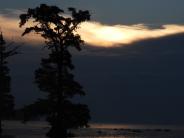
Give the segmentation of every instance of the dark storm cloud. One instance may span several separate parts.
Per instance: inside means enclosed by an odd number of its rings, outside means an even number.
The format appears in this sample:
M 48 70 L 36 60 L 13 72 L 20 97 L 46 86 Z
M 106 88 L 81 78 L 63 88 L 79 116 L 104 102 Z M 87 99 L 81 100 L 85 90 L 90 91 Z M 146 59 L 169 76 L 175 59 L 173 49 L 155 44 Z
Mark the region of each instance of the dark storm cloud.
M 184 88 L 183 86 L 184 78 L 184 67 L 182 64 L 184 60 L 184 45 L 183 34 L 178 34 L 178 35 L 139 42 L 127 47 L 106 49 L 94 48 L 87 49 L 74 56 L 76 68 L 75 72 L 77 81 L 79 80 L 87 92 L 87 97 L 83 99 L 86 103 L 88 103 L 92 112 L 93 121 L 101 122 L 129 122 L 138 123 L 142 122 L 155 123 L 184 123 L 182 116 L 184 113 L 180 110 L 183 106 L 184 102 L 182 101 Z M 23 46 L 21 54 L 11 59 L 10 66 L 13 70 L 11 71 L 13 80 L 12 79 L 13 91 L 17 98 L 17 101 L 19 106 L 30 103 L 39 96 L 43 96 L 33 83 L 34 81 L 34 70 L 39 67 L 40 58 L 46 56 L 45 51 L 41 52 L 41 48 L 35 47 Z M 83 54 L 86 50 L 87 54 Z
M 184 79 L 184 38 L 184 34 L 179 34 L 173 36 L 138 42 L 128 46 L 119 48 L 101 49 L 92 50 L 91 55 L 79 56 L 75 58 L 77 79 L 83 84 L 88 93 L 85 101 L 90 105 L 95 122 L 103 120 L 107 122 L 111 122 L 115 121 L 116 123 L 120 122 L 145 123 L 184 123 L 183 117 L 184 111 L 180 110 L 184 105 L 183 99 L 184 95 L 183 93 L 184 89 L 183 85 Z
M 183 95 L 183 88 L 182 84 L 184 73 L 184 65 L 182 65 L 184 58 L 184 34 L 179 34 L 177 35 L 171 36 L 158 39 L 154 39 L 145 41 L 141 41 L 128 46 L 113 48 L 95 48 L 97 49 L 92 48 L 88 50 L 88 55 L 82 56 L 76 58 L 76 64 L 81 61 L 85 61 L 82 67 L 80 69 L 80 64 L 76 66 L 81 71 L 86 73 L 92 77 L 95 75 L 102 79 L 104 78 L 104 82 L 100 80 L 101 83 L 98 83 L 98 79 L 93 83 L 93 78 L 91 83 L 103 84 L 103 82 L 109 83 L 104 85 L 111 87 L 109 84 L 119 85 L 119 87 L 113 87 L 112 88 L 117 88 L 116 91 L 125 91 L 124 94 L 133 95 Z M 138 86 L 136 88 L 130 86 L 132 85 Z M 138 87 L 140 90 L 138 93 L 136 90 Z M 85 67 L 84 71 L 83 70 L 84 66 Z M 106 88 L 108 90 L 111 88 Z
M 180 109 L 184 106 L 182 99 L 184 96 L 183 92 L 184 90 L 183 84 L 184 80 L 184 34 L 179 34 L 172 36 L 138 42 L 128 46 L 113 48 L 102 48 L 86 47 L 84 51 L 78 52 L 74 51 L 75 53 L 73 59 L 76 67 L 75 72 L 76 78 L 84 87 L 87 93 L 86 97 L 81 99 L 84 101 L 90 106 L 92 117 L 92 121 L 99 122 L 109 122 L 124 123 L 122 122 L 133 123 L 184 123 L 183 116 L 184 112 Z M 23 46 L 21 49 L 22 54 L 14 57 L 10 62 L 12 78 L 12 88 L 13 92 L 16 97 L 18 107 L 30 103 L 38 97 L 43 96 L 43 93 L 39 92 L 39 91 L 34 83 L 34 70 L 38 68 L 41 57 L 44 57 L 48 54 L 46 50 L 42 51 L 40 47 Z

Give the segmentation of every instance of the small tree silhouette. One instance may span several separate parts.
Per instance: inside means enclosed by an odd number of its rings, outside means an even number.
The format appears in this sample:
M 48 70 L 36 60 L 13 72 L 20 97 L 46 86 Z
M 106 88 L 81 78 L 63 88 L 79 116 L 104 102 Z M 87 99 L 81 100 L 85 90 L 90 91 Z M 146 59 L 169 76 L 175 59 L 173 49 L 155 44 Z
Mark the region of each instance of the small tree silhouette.
M 74 68 L 72 61 L 72 56 L 69 50 L 70 47 L 73 47 L 80 51 L 83 43 L 80 36 L 76 32 L 77 27 L 78 29 L 79 24 L 90 19 L 90 15 L 88 11 L 77 11 L 73 8 L 67 8 L 71 13 L 71 17 L 67 17 L 63 15 L 64 11 L 59 8 L 55 6 L 50 6 L 42 4 L 34 9 L 28 9 L 27 14 L 20 14 L 20 28 L 24 25 L 31 19 L 33 25 L 26 28 L 22 35 L 25 35 L 33 31 L 42 36 L 45 40 L 46 46 L 50 51 L 48 58 L 44 58 L 41 62 L 41 66 L 35 73 L 35 79 L 37 84 L 41 91 L 47 92 L 47 99 L 42 99 L 26 109 L 34 111 L 38 111 L 37 105 L 43 105 L 47 105 L 47 108 L 43 107 L 40 111 L 44 113 L 43 108 L 48 115 L 47 119 L 51 126 L 51 128 L 47 135 L 52 138 L 56 138 L 67 137 L 68 134 L 67 129 L 82 127 L 87 126 L 89 118 L 90 120 L 89 111 L 87 105 L 81 104 L 76 104 L 72 103 L 72 99 L 75 95 L 79 95 L 83 96 L 85 93 L 82 88 L 80 84 L 74 80 L 74 75 L 71 73 Z
M 9 68 L 7 66 L 8 62 L 7 61 L 8 58 L 18 53 L 16 52 L 18 47 L 9 47 L 12 45 L 6 45 L 6 43 L 3 37 L 3 35 L 1 31 L 0 33 L 0 135 L 2 132 L 2 119 L 6 118 L 12 114 L 14 106 L 14 98 L 10 93 L 10 83 L 11 79 L 9 75 Z

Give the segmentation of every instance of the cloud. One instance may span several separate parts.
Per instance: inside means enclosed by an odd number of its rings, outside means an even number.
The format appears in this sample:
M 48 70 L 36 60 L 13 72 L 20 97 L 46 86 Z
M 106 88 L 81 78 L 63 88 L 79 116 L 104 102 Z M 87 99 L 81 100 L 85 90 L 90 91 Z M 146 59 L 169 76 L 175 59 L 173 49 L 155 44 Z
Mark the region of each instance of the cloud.
M 163 25 L 158 28 L 150 28 L 150 27 L 143 24 L 129 25 L 116 25 L 112 26 L 108 25 L 104 25 L 100 23 L 96 22 L 86 22 L 82 24 L 80 30 L 79 28 L 79 32 L 81 35 L 83 40 L 85 40 L 85 42 L 91 45 L 97 46 L 108 47 L 112 47 L 116 46 L 129 44 L 139 41 L 147 39 L 158 38 L 162 37 L 176 34 L 180 33 L 184 33 L 184 25 L 179 25 L 173 24 L 167 25 Z
M 13 9 L 5 8 L 7 9 L 0 10 L 0 14 L 4 16 L 13 18 L 17 18 L 20 14 L 25 13 L 26 10 L 22 9 L 22 10 L 17 9 Z
M 3 33 L 4 36 L 6 40 L 11 41 L 17 42 L 20 43 L 24 43 L 32 45 L 37 45 L 44 42 L 42 38 L 37 35 L 36 35 L 32 33 L 31 33 L 24 37 L 21 37 L 21 33 L 22 35 L 23 31 L 25 28 L 19 28 L 19 22 L 18 18 L 14 18 L 1 15 L 0 16 L 0 29 Z
M 166 25 L 162 25 L 159 27 L 150 28 L 150 26 L 148 25 L 143 24 L 127 25 L 108 25 L 102 24 L 98 22 L 83 22 L 78 30 L 78 32 L 82 38 L 88 45 L 102 47 L 114 47 L 121 46 L 133 43 L 138 41 L 142 41 L 148 39 L 159 38 L 163 37 L 180 33 L 184 33 L 184 25 L 170 24 Z M 36 35 L 32 33 L 24 37 L 20 37 L 22 33 L 25 28 L 19 28 L 19 20 L 18 15 L 23 11 L 12 11 L 11 9 L 11 15 L 12 13 L 17 16 L 17 18 L 13 17 L 8 14 L 1 14 L 0 17 L 0 26 L 6 39 L 13 41 L 24 43 L 31 45 L 34 45 L 43 44 L 44 40 L 38 35 Z

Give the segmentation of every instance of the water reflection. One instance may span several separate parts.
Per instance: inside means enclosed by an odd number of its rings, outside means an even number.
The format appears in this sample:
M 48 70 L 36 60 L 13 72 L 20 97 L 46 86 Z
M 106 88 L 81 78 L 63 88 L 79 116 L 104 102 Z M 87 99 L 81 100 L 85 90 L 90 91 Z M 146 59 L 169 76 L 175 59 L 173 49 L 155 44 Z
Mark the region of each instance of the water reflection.
M 184 127 L 182 126 L 175 126 L 149 125 L 131 125 L 101 124 L 93 124 L 92 123 L 91 128 L 83 128 L 76 130 L 71 130 L 75 135 L 76 133 L 75 138 L 184 138 Z M 27 124 L 21 124 L 20 122 L 14 121 L 8 121 L 4 122 L 4 130 L 3 132 L 4 136 L 0 138 L 46 138 L 45 134 L 49 128 L 48 124 L 44 122 L 30 122 Z

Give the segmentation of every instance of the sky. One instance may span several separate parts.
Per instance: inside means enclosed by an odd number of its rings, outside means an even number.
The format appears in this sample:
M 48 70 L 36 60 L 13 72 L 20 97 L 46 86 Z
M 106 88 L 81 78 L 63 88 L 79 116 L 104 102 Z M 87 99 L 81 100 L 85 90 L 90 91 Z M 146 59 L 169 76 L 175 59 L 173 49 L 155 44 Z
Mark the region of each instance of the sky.
M 141 0 L 137 1 L 133 0 L 115 0 L 111 1 L 103 0 L 95 0 L 91 1 L 87 0 L 31 0 L 32 1 L 18 0 L 14 1 L 10 0 L 2 0 L 0 7 L 0 25 L 7 41 L 13 41 L 18 44 L 23 43 L 20 54 L 10 59 L 10 66 L 12 78 L 12 91 L 16 98 L 17 106 L 18 107 L 31 103 L 39 97 L 43 96 L 34 83 L 34 72 L 39 66 L 41 58 L 47 56 L 47 51 L 42 49 L 43 40 L 33 34 L 27 37 L 22 38 L 20 36 L 23 29 L 18 28 L 18 15 L 26 11 L 27 8 L 33 8 L 37 6 L 41 3 L 45 3 L 55 5 L 65 9 L 72 6 L 78 9 L 89 10 L 91 13 L 91 21 L 83 23 L 79 29 L 78 32 L 86 43 L 82 51 L 80 52 L 73 51 L 73 60 L 76 67 L 74 72 L 76 78 L 83 86 L 88 95 L 81 100 L 88 104 L 90 108 L 92 117 L 92 122 L 105 123 L 143 123 L 166 124 L 184 124 L 184 110 L 182 110 L 184 105 L 184 84 L 183 86 L 184 78 L 184 23 L 183 10 L 184 0 Z

